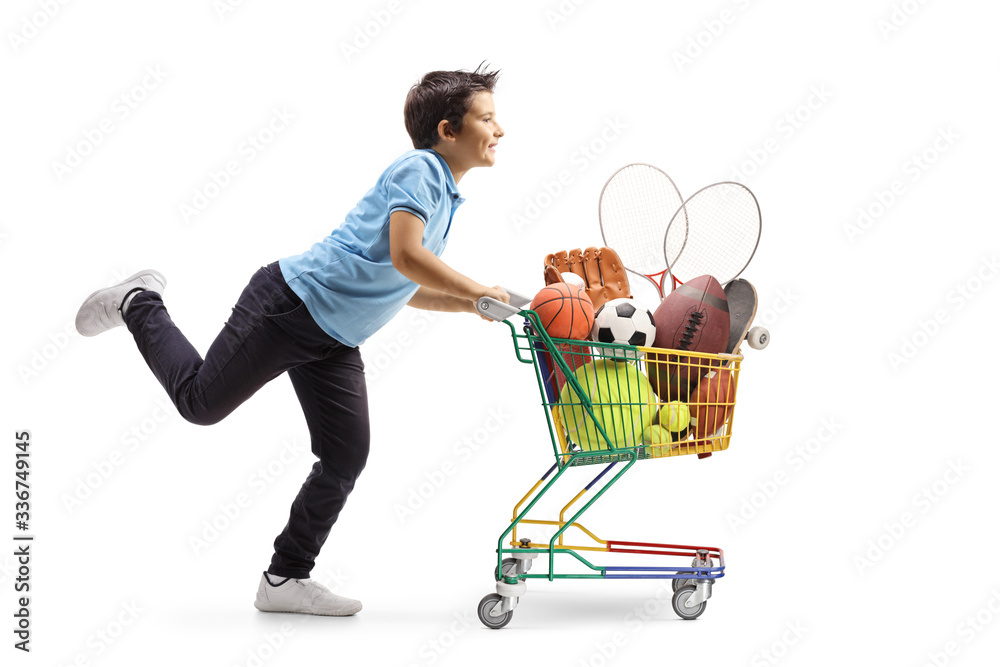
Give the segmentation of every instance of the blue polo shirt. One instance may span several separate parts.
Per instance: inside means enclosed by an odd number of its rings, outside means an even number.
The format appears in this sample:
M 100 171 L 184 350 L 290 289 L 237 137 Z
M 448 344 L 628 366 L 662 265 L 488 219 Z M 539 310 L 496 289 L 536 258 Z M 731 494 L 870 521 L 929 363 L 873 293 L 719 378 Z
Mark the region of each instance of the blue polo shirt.
M 391 261 L 389 239 L 389 217 L 392 212 L 401 209 L 410 212 L 424 221 L 423 245 L 439 257 L 446 246 L 454 212 L 464 200 L 460 195 L 450 169 L 442 156 L 430 149 L 411 150 L 394 161 L 383 173 L 374 186 L 347 215 L 343 224 L 306 252 L 278 260 L 282 275 L 321 328 L 338 341 L 351 347 L 358 346 L 395 316 L 417 291 L 418 286 L 396 270 Z

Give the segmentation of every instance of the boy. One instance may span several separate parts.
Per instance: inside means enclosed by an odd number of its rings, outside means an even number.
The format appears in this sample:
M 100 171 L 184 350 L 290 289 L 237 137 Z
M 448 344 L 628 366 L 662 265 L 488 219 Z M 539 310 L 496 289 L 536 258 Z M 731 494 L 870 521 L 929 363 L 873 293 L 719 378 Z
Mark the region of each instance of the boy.
M 185 419 L 197 424 L 216 424 L 270 380 L 287 371 L 305 415 L 313 452 L 318 458 L 292 505 L 287 525 L 276 539 L 270 566 L 262 574 L 255 603 L 258 610 L 349 616 L 361 610 L 361 602 L 336 595 L 308 577 L 314 562 L 366 462 L 369 448 L 369 423 L 363 364 L 358 346 L 406 305 L 429 310 L 475 313 L 475 300 L 484 295 L 509 302 L 502 289 L 486 287 L 448 267 L 439 257 L 447 242 L 455 209 L 463 202 L 457 185 L 470 168 L 493 166 L 497 142 L 504 132 L 496 120 L 492 94 L 499 73 L 480 69 L 473 71 L 438 71 L 429 73 L 410 89 L 403 109 L 406 127 L 415 147 L 391 164 L 336 231 L 304 253 L 282 259 L 258 270 L 242 293 L 230 317 L 203 360 L 171 320 L 160 297 L 166 280 L 156 271 L 145 271 L 88 297 L 75 318 L 79 333 L 90 337 L 117 326 L 127 326 L 148 365 Z

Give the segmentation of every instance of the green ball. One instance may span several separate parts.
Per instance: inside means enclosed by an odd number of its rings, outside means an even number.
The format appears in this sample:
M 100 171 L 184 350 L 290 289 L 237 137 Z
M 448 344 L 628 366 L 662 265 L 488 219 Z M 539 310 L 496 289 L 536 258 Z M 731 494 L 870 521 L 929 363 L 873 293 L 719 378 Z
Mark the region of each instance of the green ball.
M 677 401 L 673 401 L 663 405 L 659 413 L 659 424 L 671 431 L 676 433 L 685 430 L 688 426 L 690 422 L 690 412 L 687 404 Z
M 655 397 L 646 375 L 630 364 L 609 359 L 600 359 L 577 368 L 573 375 L 581 386 L 585 395 L 591 400 L 595 417 L 615 447 L 630 447 L 642 444 L 643 431 L 651 425 L 655 410 Z M 594 420 L 586 412 L 577 393 L 567 380 L 562 389 L 559 398 L 561 415 L 569 438 L 579 444 L 584 451 L 607 450 L 607 443 L 598 430 Z
M 659 425 L 651 425 L 644 430 L 643 435 L 643 442 L 648 445 L 670 445 L 673 440 L 669 431 L 665 428 Z

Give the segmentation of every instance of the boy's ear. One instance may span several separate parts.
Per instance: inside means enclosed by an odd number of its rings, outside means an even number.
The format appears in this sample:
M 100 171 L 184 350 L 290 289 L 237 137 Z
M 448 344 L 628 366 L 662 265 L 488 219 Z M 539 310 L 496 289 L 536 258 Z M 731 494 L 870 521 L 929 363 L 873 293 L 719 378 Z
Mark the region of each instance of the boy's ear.
M 439 140 L 450 141 L 456 141 L 456 135 L 449 120 L 441 120 L 438 125 L 437 128 Z

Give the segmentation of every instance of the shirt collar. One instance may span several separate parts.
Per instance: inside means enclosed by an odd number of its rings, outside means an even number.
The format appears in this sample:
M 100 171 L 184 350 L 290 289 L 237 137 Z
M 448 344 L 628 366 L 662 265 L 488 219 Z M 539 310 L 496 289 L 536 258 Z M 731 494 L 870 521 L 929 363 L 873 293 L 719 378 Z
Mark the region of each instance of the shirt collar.
M 466 200 L 461 196 L 450 168 L 444 158 L 438 153 L 432 149 L 426 149 L 438 159 L 446 175 L 446 186 L 449 198 L 457 205 L 462 203 Z

